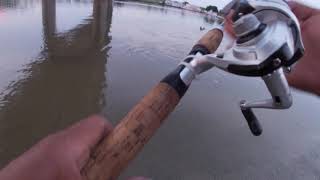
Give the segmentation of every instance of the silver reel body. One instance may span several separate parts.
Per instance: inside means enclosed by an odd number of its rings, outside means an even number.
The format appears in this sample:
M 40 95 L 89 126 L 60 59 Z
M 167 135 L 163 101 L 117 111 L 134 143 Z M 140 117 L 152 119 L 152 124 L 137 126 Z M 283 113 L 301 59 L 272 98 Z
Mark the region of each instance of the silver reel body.
M 262 133 L 262 129 L 251 108 L 286 109 L 291 108 L 292 102 L 292 98 L 289 86 L 284 74 L 284 70 L 289 70 L 293 64 L 301 58 L 304 53 L 304 49 L 301 37 L 301 32 L 299 22 L 287 4 L 287 3 L 281 0 L 240 0 L 232 7 L 235 11 L 233 18 L 233 26 L 236 36 L 236 41 L 232 47 L 222 54 L 211 54 L 194 58 L 187 66 L 186 70 L 181 72 L 181 77 L 186 83 L 190 83 L 190 73 L 187 71 L 193 71 L 194 75 L 199 74 L 209 69 L 214 66 L 227 72 L 243 76 L 257 77 L 261 77 L 264 81 L 271 95 L 270 99 L 253 102 L 241 101 L 240 106 L 243 114 L 247 121 L 252 133 L 257 136 Z
M 295 63 L 299 58 L 293 56 L 297 53 L 302 54 L 303 48 L 299 23 L 297 19 L 286 3 L 281 0 L 275 1 L 266 1 L 248 0 L 246 6 L 249 6 L 254 9 L 251 13 L 245 14 L 236 19 L 233 25 L 237 40 L 233 47 L 223 54 L 217 55 L 214 54 L 205 56 L 210 62 L 219 68 L 235 74 L 247 76 L 264 76 L 281 67 L 289 67 Z M 242 12 L 237 12 L 241 14 Z

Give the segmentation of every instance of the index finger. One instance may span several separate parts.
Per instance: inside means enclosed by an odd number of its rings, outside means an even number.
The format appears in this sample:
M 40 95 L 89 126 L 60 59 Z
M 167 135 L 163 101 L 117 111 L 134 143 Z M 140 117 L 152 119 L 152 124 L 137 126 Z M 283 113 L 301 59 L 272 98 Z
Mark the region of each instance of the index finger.
M 232 9 L 227 16 L 225 18 L 225 31 L 227 32 L 234 37 L 235 37 L 235 33 L 233 29 L 233 24 L 232 17 L 234 13 L 234 12 Z
M 317 10 L 306 6 L 296 2 L 291 1 L 289 2 L 288 3 L 292 10 L 299 20 L 303 22 L 307 20 L 311 17 L 317 14 L 319 14 L 319 10 L 318 12 Z

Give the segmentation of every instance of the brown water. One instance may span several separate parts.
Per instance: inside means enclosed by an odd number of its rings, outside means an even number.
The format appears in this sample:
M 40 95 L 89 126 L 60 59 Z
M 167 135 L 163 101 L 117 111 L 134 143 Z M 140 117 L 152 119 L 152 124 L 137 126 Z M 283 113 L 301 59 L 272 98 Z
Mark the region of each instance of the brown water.
M 165 75 L 176 66 L 180 59 L 185 56 L 193 44 L 204 32 L 199 32 L 199 27 L 203 26 L 209 29 L 211 25 L 200 15 L 176 9 L 132 3 L 111 3 L 106 1 L 58 0 L 0 0 L 0 150 L 0 165 L 3 166 L 45 136 L 69 125 L 93 113 L 102 113 L 114 123 L 121 119 L 140 98 Z M 238 107 L 238 103 L 243 97 L 251 100 L 265 98 L 268 94 L 261 80 L 253 78 L 244 78 L 227 74 L 214 69 L 198 78 L 175 111 L 143 151 L 122 176 L 141 175 L 158 179 L 174 180 L 179 179 L 187 180 L 232 179 L 320 179 L 320 122 L 319 118 L 320 98 L 294 90 L 294 105 L 289 111 L 270 111 L 262 110 L 257 113 L 264 127 L 264 134 L 260 137 L 252 137 Z

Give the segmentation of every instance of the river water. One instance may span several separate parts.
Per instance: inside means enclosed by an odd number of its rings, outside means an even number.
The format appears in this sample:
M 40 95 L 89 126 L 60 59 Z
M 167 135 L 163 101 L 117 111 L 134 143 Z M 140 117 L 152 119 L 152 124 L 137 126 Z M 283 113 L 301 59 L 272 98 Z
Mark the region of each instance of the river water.
M 42 138 L 73 123 L 93 113 L 105 114 L 115 125 L 141 97 L 165 75 L 174 68 L 177 64 L 188 52 L 194 43 L 204 32 L 199 30 L 200 25 L 210 30 L 211 25 L 201 15 L 177 9 L 142 4 L 101 1 L 63 0 L 0 0 L 0 165 L 3 166 Z M 152 140 L 124 173 L 122 178 L 134 175 L 146 176 L 155 179 L 180 180 L 235 179 L 320 179 L 320 122 L 319 118 L 320 98 L 293 89 L 294 104 L 292 108 L 284 111 L 258 110 L 257 114 L 264 128 L 264 134 L 260 137 L 252 137 L 238 107 L 238 102 L 243 99 L 255 100 L 268 97 L 268 93 L 261 79 L 238 77 L 215 69 L 198 77 L 176 110 L 167 120 Z

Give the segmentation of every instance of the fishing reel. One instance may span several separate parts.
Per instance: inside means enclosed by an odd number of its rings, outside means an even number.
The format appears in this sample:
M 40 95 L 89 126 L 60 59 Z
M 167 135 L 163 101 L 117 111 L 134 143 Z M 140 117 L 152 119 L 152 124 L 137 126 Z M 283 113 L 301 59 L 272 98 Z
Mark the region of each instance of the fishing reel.
M 281 0 L 240 0 L 233 4 L 234 14 L 232 18 L 234 31 L 236 36 L 236 41 L 230 49 L 221 54 L 209 54 L 197 58 L 189 64 L 197 74 L 204 72 L 211 65 L 230 73 L 250 77 L 261 77 L 264 81 L 271 95 L 271 99 L 251 102 L 244 100 L 240 102 L 240 107 L 252 133 L 256 136 L 262 135 L 262 128 L 258 120 L 252 110 L 254 108 L 279 109 L 289 109 L 292 105 L 292 98 L 289 86 L 284 73 L 290 71 L 290 68 L 303 56 L 304 52 L 299 22 L 291 10 L 287 3 Z

